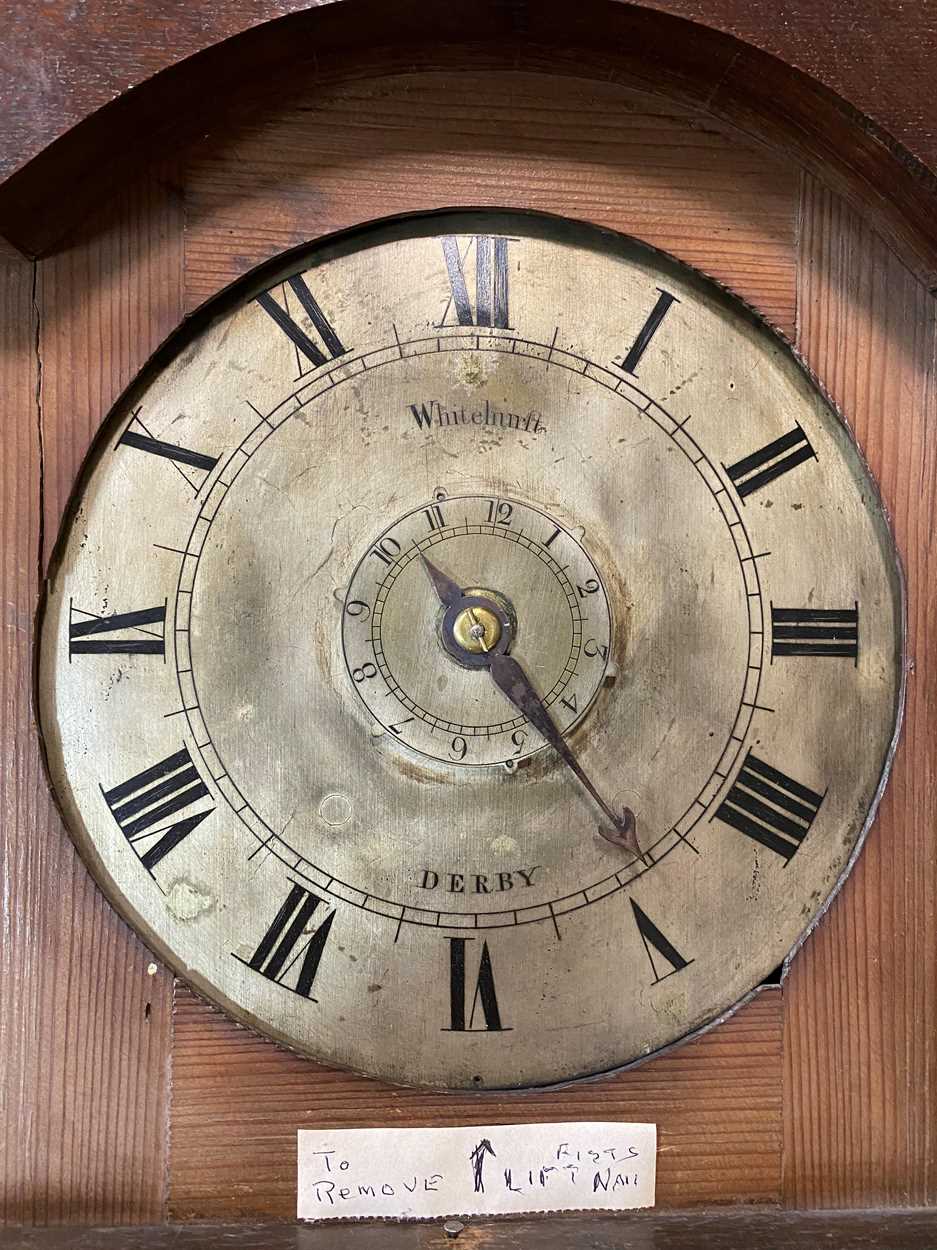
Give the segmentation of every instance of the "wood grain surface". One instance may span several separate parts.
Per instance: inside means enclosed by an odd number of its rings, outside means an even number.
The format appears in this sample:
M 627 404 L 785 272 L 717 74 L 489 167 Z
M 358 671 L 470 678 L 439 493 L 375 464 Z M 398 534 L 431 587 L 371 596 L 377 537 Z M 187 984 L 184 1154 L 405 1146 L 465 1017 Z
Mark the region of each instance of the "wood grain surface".
M 937 1030 L 937 955 L 933 938 L 937 905 L 937 794 L 934 741 L 937 718 L 937 671 L 932 658 L 937 636 L 933 546 L 937 480 L 934 421 L 937 396 L 937 305 L 858 217 L 810 178 L 804 188 L 798 287 L 798 346 L 846 414 L 879 482 L 905 564 L 907 581 L 909 678 L 903 738 L 878 819 L 860 859 L 831 911 L 794 963 L 785 990 L 785 1199 L 792 1206 L 925 1205 L 936 1198 L 937 1094 L 934 1071 Z
M 453 81 L 468 67 L 484 73 L 486 82 L 514 67 L 595 81 L 637 82 L 742 128 L 756 145 L 764 140 L 800 159 L 872 218 L 930 287 L 937 281 L 937 178 L 889 135 L 816 80 L 750 44 L 672 14 L 616 0 L 580 0 L 573 8 L 564 0 L 468 0 L 467 4 L 426 7 L 420 0 L 355 0 L 354 7 L 335 2 L 297 8 L 280 19 L 250 24 L 265 13 L 262 3 L 243 24 L 251 28 L 238 36 L 213 43 L 214 19 L 209 17 L 201 31 L 209 47 L 192 57 L 184 54 L 200 37 L 184 19 L 165 28 L 163 11 L 128 0 L 115 13 L 107 1 L 93 8 L 103 24 L 93 35 L 72 8 L 66 18 L 81 67 L 80 86 L 93 85 L 101 67 L 95 55 L 95 37 L 110 38 L 114 62 L 128 55 L 121 33 L 127 18 L 135 25 L 134 49 L 144 54 L 152 40 L 168 63 L 183 57 L 133 91 L 119 85 L 110 100 L 0 182 L 0 231 L 26 254 L 44 254 L 67 237 L 91 206 L 102 202 L 109 187 L 132 182 L 158 153 L 170 160 L 203 134 L 222 144 L 236 114 L 257 115 L 262 94 L 286 103 L 296 88 L 399 69 L 447 69 Z M 914 31 L 927 38 L 927 14 L 909 15 L 903 57 L 892 53 L 893 69 L 913 59 Z M 31 86 L 26 107 L 18 99 L 4 116 L 15 123 L 46 95 L 47 79 Z M 510 118 L 510 104 L 484 90 L 471 109 Z M 55 82 L 70 69 L 69 56 L 57 59 Z
M 295 1224 L 170 1224 L 142 1229 L 113 1228 L 77 1229 L 0 1229 L 0 1250 L 219 1250 L 342 1250 L 510 1250 L 568 1250 L 572 1246 L 588 1246 L 590 1250 L 753 1250 L 929 1250 L 937 1240 L 937 1216 L 934 1212 L 802 1213 L 742 1210 L 683 1213 L 635 1211 L 618 1216 L 573 1214 L 535 1219 L 469 1222 L 455 1239 L 448 1237 L 439 1221 L 420 1224 L 348 1223 L 299 1226 Z
M 0 570 L 4 617 L 0 698 L 0 1222 L 120 1223 L 292 1216 L 295 1129 L 303 1124 L 446 1123 L 585 1115 L 653 1119 L 661 1123 L 660 1199 L 668 1205 L 766 1202 L 813 1206 L 937 1203 L 934 1145 L 937 1052 L 934 852 L 937 688 L 927 649 L 937 620 L 930 564 L 935 504 L 934 300 L 854 212 L 768 147 L 751 144 L 712 117 L 634 90 L 516 73 L 503 81 L 517 115 L 509 133 L 465 106 L 473 91 L 495 89 L 491 78 L 396 74 L 382 80 L 352 81 L 257 112 L 250 125 L 214 139 L 178 172 L 159 170 L 119 195 L 67 250 L 37 267 L 0 256 L 0 391 L 6 436 L 0 470 Z M 735 288 L 790 334 L 852 421 L 892 511 L 909 578 L 912 674 L 905 737 L 882 812 L 857 869 L 792 968 L 783 990 L 769 990 L 710 1034 L 615 1079 L 533 1097 L 459 1098 L 397 1090 L 300 1060 L 249 1034 L 178 986 L 172 1011 L 170 980 L 107 906 L 74 854 L 48 796 L 31 715 L 31 641 L 39 578 L 81 458 L 114 396 L 183 313 L 257 262 L 288 245 L 383 214 L 468 201 L 543 208 L 612 225 L 672 251 Z
M 31 707 L 31 644 L 39 577 L 77 471 L 104 411 L 182 313 L 181 218 L 174 198 L 152 181 L 117 200 L 109 220 L 95 223 L 88 240 L 47 263 L 3 266 L 0 370 L 6 438 L 2 484 L 4 641 L 0 799 L 3 926 L 0 947 L 0 1132 L 3 1142 L 0 1220 L 118 1222 L 152 1221 L 162 1216 L 169 1066 L 171 977 L 151 963 L 149 955 L 96 890 L 62 827 L 45 782 Z
M 730 129 L 705 122 L 687 108 L 636 90 L 533 73 L 500 72 L 498 90 L 511 100 L 512 126 L 475 105 L 490 87 L 491 75 L 463 70 L 456 75 L 439 70 L 339 83 L 299 97 L 286 109 L 272 109 L 262 127 L 247 125 L 228 134 L 224 143 L 205 142 L 186 171 L 186 305 L 191 309 L 257 264 L 281 250 L 377 217 L 462 204 L 558 212 L 630 233 L 676 255 L 733 288 L 790 336 L 793 332 L 799 173 L 791 162 L 742 142 Z
M 767 989 L 725 1023 L 683 1047 L 618 1077 L 548 1092 L 500 1095 L 444 1094 L 385 1086 L 363 1077 L 322 1068 L 258 1038 L 182 988 L 176 996 L 169 1199 L 171 1220 L 295 1217 L 296 1130 L 305 1127 L 421 1126 L 603 1119 L 659 1124 L 658 1203 L 675 1207 L 718 1202 L 731 1192 L 734 1201 L 776 1203 L 780 1197 L 781 1000 L 777 989 Z
M 233 0 L 208 8 L 176 0 L 165 0 L 158 6 L 124 0 L 89 0 L 78 7 L 66 0 L 48 0 L 41 7 L 24 0 L 6 0 L 4 40 L 0 44 L 0 96 L 6 103 L 0 123 L 0 177 L 10 173 L 94 110 L 168 66 L 251 27 L 309 6 L 307 0 Z M 821 5 L 810 0 L 728 0 L 647 0 L 647 6 L 702 23 L 744 40 L 817 77 L 887 129 L 924 161 L 937 168 L 937 130 L 930 99 L 937 7 L 935 0 L 920 0 L 912 9 L 900 0 L 853 0 L 846 6 Z M 514 9 L 529 9 L 528 20 L 536 21 L 536 4 L 513 5 Z

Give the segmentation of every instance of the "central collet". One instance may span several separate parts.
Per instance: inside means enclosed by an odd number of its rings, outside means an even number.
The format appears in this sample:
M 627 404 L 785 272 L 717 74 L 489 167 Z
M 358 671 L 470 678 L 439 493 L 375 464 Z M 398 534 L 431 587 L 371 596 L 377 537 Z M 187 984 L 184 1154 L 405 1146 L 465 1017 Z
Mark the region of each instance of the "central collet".
M 479 605 L 465 608 L 456 616 L 452 626 L 453 637 L 458 645 L 471 654 L 477 654 L 489 652 L 496 646 L 502 635 L 502 626 L 499 617 L 488 607 Z

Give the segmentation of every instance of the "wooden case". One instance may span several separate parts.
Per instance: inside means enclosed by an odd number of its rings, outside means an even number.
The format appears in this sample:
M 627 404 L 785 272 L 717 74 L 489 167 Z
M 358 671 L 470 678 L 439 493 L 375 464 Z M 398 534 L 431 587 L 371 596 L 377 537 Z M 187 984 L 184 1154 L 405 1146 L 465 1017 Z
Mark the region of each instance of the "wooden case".
M 937 683 L 928 648 L 937 627 L 930 562 L 935 526 L 935 237 L 931 176 L 812 81 L 714 32 L 615 4 L 564 6 L 478 4 L 470 23 L 404 6 L 381 13 L 366 0 L 272 24 L 125 97 L 121 116 L 98 114 L 0 187 L 0 224 L 20 247 L 55 249 L 33 262 L 9 249 L 0 260 L 0 385 L 5 439 L 0 474 L 3 627 L 0 672 L 0 874 L 3 908 L 0 924 L 0 1219 L 16 1224 L 292 1219 L 297 1127 L 413 1125 L 603 1118 L 656 1121 L 660 1130 L 658 1202 L 663 1208 L 749 1202 L 792 1208 L 929 1206 L 937 1197 L 933 1125 L 937 1122 L 937 945 L 934 941 Z M 372 218 L 442 206 L 532 207 L 610 226 L 667 250 L 733 288 L 786 334 L 848 418 L 884 494 L 907 575 L 909 676 L 905 725 L 891 780 L 863 854 L 843 889 L 784 977 L 703 1037 L 612 1079 L 536 1095 L 451 1096 L 390 1088 L 300 1059 L 236 1026 L 160 968 L 93 885 L 58 817 L 44 773 L 32 702 L 35 611 L 47 560 L 78 468 L 108 407 L 174 325 L 223 286 L 281 249 Z M 94 163 L 107 140 L 109 183 L 100 185 Z

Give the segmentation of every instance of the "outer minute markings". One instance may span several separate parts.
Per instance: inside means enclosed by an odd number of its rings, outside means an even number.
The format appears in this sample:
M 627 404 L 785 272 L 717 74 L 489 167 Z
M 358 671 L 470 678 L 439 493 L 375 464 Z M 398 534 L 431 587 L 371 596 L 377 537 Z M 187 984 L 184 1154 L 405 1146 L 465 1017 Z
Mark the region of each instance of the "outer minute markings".
M 507 352 L 585 377 L 622 398 L 650 420 L 682 451 L 717 501 L 735 545 L 747 592 L 751 657 L 738 712 L 720 757 L 720 764 L 688 806 L 683 816 L 648 846 L 653 865 L 683 843 L 716 800 L 744 744 L 760 691 L 764 642 L 762 599 L 757 561 L 768 553 L 755 553 L 742 519 L 712 462 L 693 437 L 660 404 L 618 373 L 565 349 L 499 332 L 446 331 L 414 340 L 395 339 L 392 344 L 344 360 L 293 391 L 255 424 L 236 449 L 223 461 L 194 522 L 180 564 L 175 610 L 175 630 L 180 697 L 196 747 L 201 754 L 210 749 L 222 772 L 209 771 L 214 778 L 227 784 L 218 790 L 264 849 L 320 889 L 334 896 L 400 922 L 446 928 L 448 921 L 463 929 L 468 918 L 478 927 L 493 928 L 543 921 L 554 922 L 557 916 L 576 910 L 626 887 L 650 868 L 644 867 L 618 872 L 547 903 L 503 913 L 453 913 L 407 906 L 369 894 L 332 877 L 301 855 L 264 822 L 243 795 L 218 754 L 198 702 L 193 673 L 189 676 L 192 692 L 188 698 L 183 688 L 182 667 L 190 664 L 188 646 L 192 588 L 211 524 L 227 493 L 254 453 L 281 425 L 313 399 L 369 369 L 454 350 Z

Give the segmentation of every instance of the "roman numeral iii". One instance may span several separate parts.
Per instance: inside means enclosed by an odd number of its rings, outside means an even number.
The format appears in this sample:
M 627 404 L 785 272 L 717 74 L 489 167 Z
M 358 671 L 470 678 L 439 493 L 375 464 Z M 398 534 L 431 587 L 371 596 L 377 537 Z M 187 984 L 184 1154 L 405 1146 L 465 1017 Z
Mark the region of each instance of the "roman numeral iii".
M 797 424 L 791 431 L 726 468 L 726 472 L 733 482 L 739 495 L 743 499 L 807 460 L 817 457 L 802 428 Z
M 270 290 L 257 296 L 256 301 L 314 368 L 324 365 L 329 360 L 342 356 L 348 351 L 327 319 L 302 276 L 295 275 L 280 286 L 282 304 Z M 317 342 L 309 331 L 313 331 L 318 338 Z M 299 319 L 304 313 L 305 323 Z
M 116 822 L 146 869 L 150 871 L 215 809 L 211 806 L 177 820 L 171 819 L 210 794 L 194 766 L 187 748 L 178 751 L 109 790 L 102 789 L 102 794 Z
M 772 658 L 787 656 L 817 656 L 848 657 L 857 663 L 859 643 L 859 621 L 858 602 L 850 609 L 777 608 L 771 604 L 772 636 Z
M 312 990 L 335 916 L 334 910 L 313 931 L 307 932 L 311 920 L 324 901 L 298 883 L 293 883 L 288 894 L 250 959 L 241 961 L 270 980 L 312 1001 Z
M 151 654 L 165 657 L 165 627 L 166 605 L 131 612 L 100 616 L 75 608 L 71 600 L 69 606 L 69 658 L 81 654 Z
M 502 1024 L 496 991 L 491 958 L 487 941 L 483 941 L 478 968 L 470 1004 L 467 1000 L 466 950 L 469 943 L 474 943 L 475 939 L 454 937 L 447 939 L 449 946 L 450 998 L 450 1024 L 448 1030 L 456 1032 L 507 1031 Z
M 442 236 L 441 241 L 451 292 L 440 326 L 446 325 L 450 310 L 454 309 L 457 324 L 484 327 L 509 328 L 508 297 L 508 238 L 473 235 L 464 251 L 460 250 L 460 239 L 455 236 Z M 464 265 L 474 250 L 475 300 L 474 311 L 471 303 Z
M 734 784 L 717 810 L 714 816 L 776 853 L 788 863 L 809 831 L 821 807 L 824 797 L 764 762 L 749 751 Z

